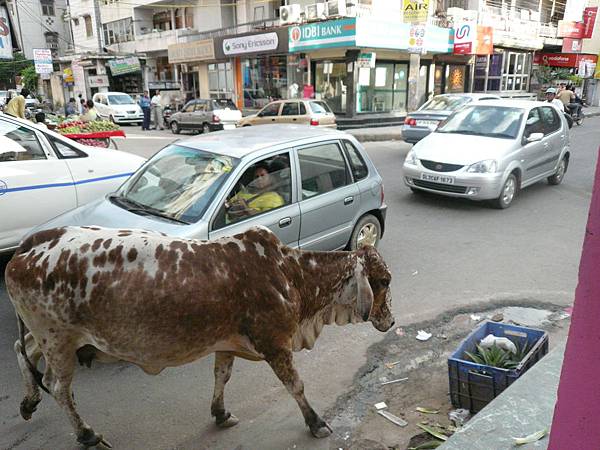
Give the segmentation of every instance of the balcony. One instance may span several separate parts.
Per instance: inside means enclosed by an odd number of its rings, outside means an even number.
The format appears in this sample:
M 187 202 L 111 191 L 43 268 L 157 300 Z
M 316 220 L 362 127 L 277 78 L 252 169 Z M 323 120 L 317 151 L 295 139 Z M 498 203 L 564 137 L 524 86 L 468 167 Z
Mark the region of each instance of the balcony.
M 491 26 L 494 30 L 494 45 L 496 45 L 534 50 L 543 48 L 544 40 L 540 35 L 541 25 L 538 13 L 527 10 L 515 8 L 485 6 L 480 9 L 478 20 L 478 24 L 485 26 Z

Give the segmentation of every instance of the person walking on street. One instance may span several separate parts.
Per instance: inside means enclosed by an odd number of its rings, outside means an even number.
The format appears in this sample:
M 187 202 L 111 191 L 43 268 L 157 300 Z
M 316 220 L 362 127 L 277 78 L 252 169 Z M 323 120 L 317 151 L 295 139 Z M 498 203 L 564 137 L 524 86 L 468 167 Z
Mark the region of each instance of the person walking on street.
M 160 130 L 164 130 L 162 112 L 161 97 L 159 89 L 151 99 L 151 106 L 152 116 L 154 124 L 154 128 L 155 130 L 160 128 Z
M 4 112 L 9 115 L 20 118 L 25 119 L 25 98 L 29 95 L 29 91 L 27 88 L 23 88 L 20 93 L 20 94 L 12 98 L 8 103 Z
M 143 121 L 142 130 L 150 130 L 150 123 L 151 101 L 149 97 L 148 91 L 144 91 L 143 95 L 141 96 L 139 101 L 139 105 L 142 110 L 143 114 Z

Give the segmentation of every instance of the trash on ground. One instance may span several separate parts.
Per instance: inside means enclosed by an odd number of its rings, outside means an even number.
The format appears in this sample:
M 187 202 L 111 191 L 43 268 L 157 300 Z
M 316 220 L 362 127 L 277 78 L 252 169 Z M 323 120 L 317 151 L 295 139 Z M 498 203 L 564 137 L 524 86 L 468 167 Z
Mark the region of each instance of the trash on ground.
M 471 414 L 469 410 L 461 408 L 453 410 L 448 413 L 448 417 L 451 422 L 453 422 L 456 427 L 460 427 L 464 425 L 465 422 L 470 418 Z
M 415 276 L 419 273 L 418 270 L 415 270 L 412 274 L 412 276 Z
M 401 337 L 405 335 L 405 333 L 403 329 L 401 328 L 397 328 L 395 331 L 396 335 L 400 336 Z
M 515 445 L 522 445 L 535 442 L 541 439 L 547 435 L 548 431 L 549 430 L 545 429 L 534 433 L 522 438 L 513 438 L 515 442 L 514 441 Z
M 480 315 L 472 314 L 470 316 L 471 320 L 475 321 L 479 321 L 481 320 L 481 316 Z
M 495 322 L 501 322 L 504 320 L 504 316 L 502 313 L 499 313 L 495 314 L 489 319 Z
M 384 417 L 393 423 L 401 427 L 404 427 L 408 425 L 408 422 L 392 414 L 387 411 L 380 410 L 376 412 L 378 413 L 378 414 Z
M 407 378 L 401 378 L 399 379 L 398 379 L 382 382 L 381 385 L 387 385 L 400 382 L 406 381 L 409 379 Z
M 498 337 L 492 334 L 490 334 L 480 341 L 480 346 L 483 348 L 490 348 L 494 346 L 510 352 L 517 355 L 517 348 L 515 344 L 509 339 L 505 337 Z
M 424 431 L 437 438 L 438 439 L 445 441 L 449 438 L 445 435 L 440 432 L 433 429 L 433 428 L 426 425 L 420 424 L 416 425 Z
M 391 369 L 396 365 L 401 363 L 401 361 L 397 361 L 395 362 L 387 363 L 383 364 L 389 369 Z
M 418 407 L 417 406 L 416 411 L 426 414 L 438 414 L 439 412 L 439 410 L 435 410 L 422 407 Z
M 374 405 L 377 410 L 379 410 L 387 408 L 387 404 L 384 402 L 379 402 Z
M 379 381 L 383 383 L 389 381 L 389 379 L 385 376 L 382 377 L 381 378 L 380 376 Z
M 432 336 L 432 334 L 427 332 L 423 330 L 419 330 L 417 334 L 416 339 L 420 341 L 425 341 L 429 340 Z

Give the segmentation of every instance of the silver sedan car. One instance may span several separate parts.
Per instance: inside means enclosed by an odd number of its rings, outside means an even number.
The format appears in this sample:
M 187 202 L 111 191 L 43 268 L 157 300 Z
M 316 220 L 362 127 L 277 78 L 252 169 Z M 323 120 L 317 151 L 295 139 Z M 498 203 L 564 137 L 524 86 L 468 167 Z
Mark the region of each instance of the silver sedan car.
M 426 191 L 448 196 L 461 197 L 477 200 L 492 200 L 493 206 L 504 209 L 510 206 L 520 189 L 545 179 L 553 186 L 561 183 L 568 167 L 570 155 L 569 130 L 564 116 L 552 105 L 546 102 L 499 100 L 465 106 L 454 114 L 439 128 L 414 146 L 408 153 L 403 166 L 405 183 L 413 192 Z
M 355 249 L 363 245 L 377 245 L 383 234 L 387 207 L 385 203 L 382 179 L 361 145 L 350 135 L 338 131 L 292 125 L 266 125 L 261 127 L 242 128 L 203 135 L 169 145 L 150 159 L 114 194 L 55 218 L 37 229 L 68 225 L 95 225 L 114 228 L 155 230 L 174 236 L 202 239 L 212 239 L 242 232 L 252 226 L 267 226 L 287 245 L 309 250 Z

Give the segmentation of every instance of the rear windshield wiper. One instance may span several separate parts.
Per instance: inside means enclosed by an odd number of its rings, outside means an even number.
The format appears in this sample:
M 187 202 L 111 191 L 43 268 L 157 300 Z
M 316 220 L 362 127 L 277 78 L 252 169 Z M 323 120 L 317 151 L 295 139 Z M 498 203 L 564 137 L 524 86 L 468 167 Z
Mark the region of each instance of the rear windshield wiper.
M 128 198 L 114 194 L 109 196 L 109 199 L 117 203 L 126 209 L 130 212 L 135 213 L 140 213 L 155 216 L 178 223 L 188 225 L 190 223 L 173 217 L 157 209 L 140 203 Z

